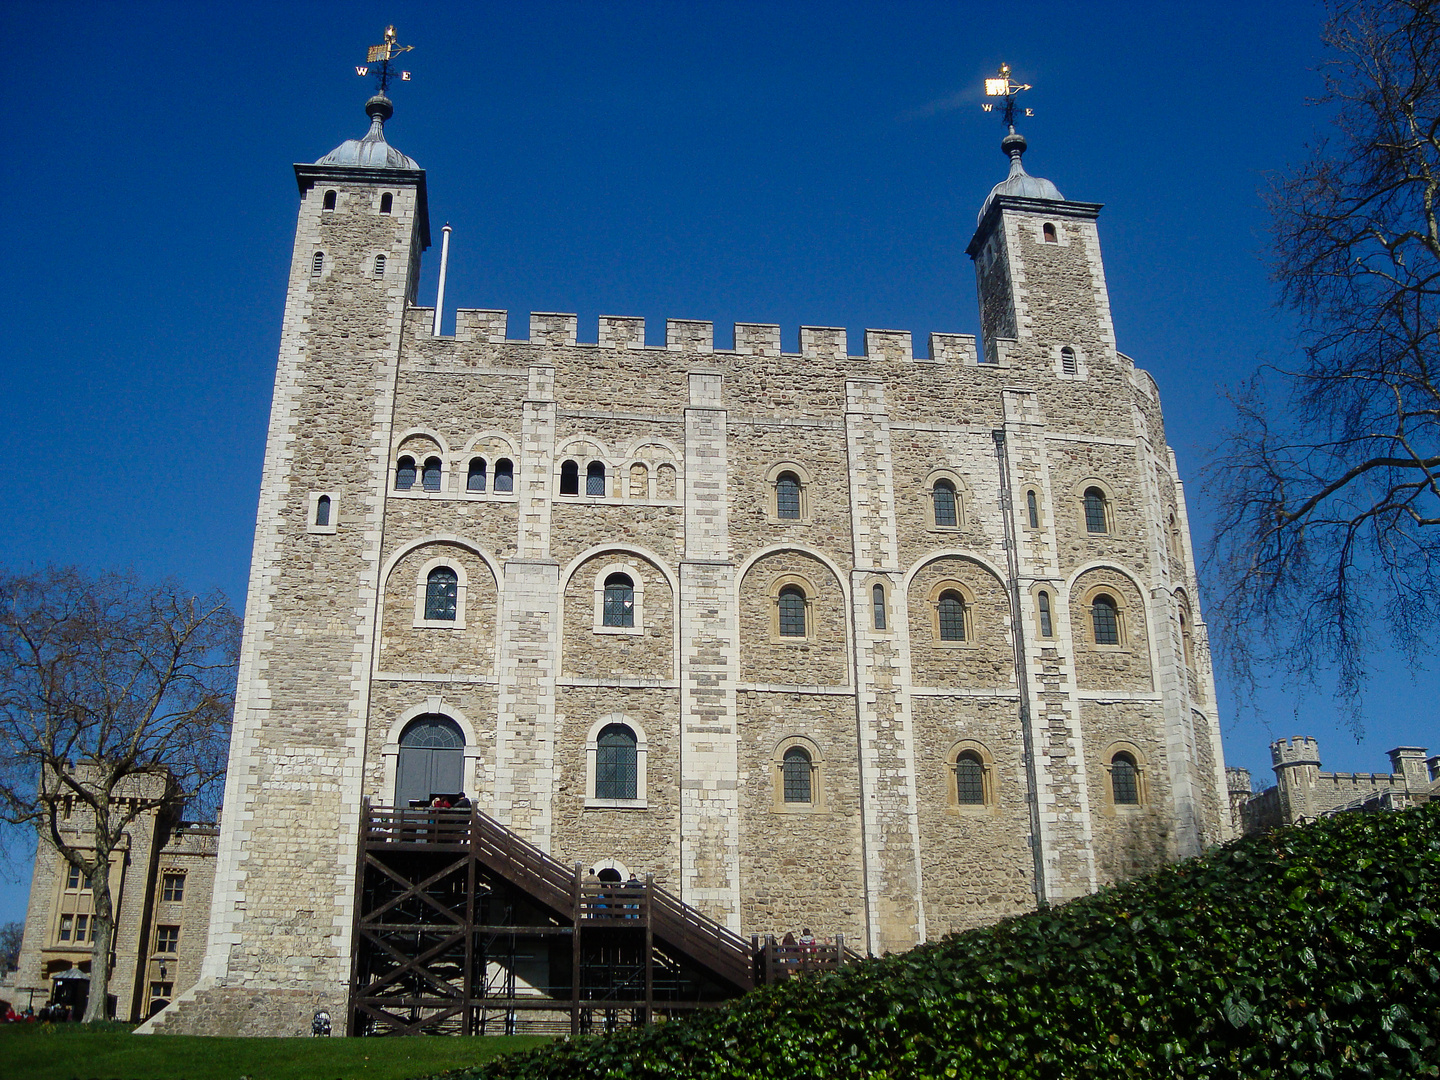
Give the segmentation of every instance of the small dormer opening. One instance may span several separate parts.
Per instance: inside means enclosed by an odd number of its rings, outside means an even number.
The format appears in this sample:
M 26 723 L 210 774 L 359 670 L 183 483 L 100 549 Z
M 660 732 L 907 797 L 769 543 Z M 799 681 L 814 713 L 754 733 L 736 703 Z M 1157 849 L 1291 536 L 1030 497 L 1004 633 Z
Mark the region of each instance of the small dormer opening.
M 1061 349 L 1062 373 L 1067 376 L 1076 376 L 1078 373 L 1078 363 L 1076 354 L 1074 349 L 1068 346 Z
M 1049 243 L 1058 243 L 1058 238 L 1056 228 L 1053 223 L 1047 222 L 1043 224 L 1043 234 L 1044 242 Z
M 393 193 L 386 192 L 382 194 L 380 205 L 380 213 L 386 215 L 392 214 L 393 205 Z
M 337 199 L 337 192 L 334 190 L 327 190 L 324 195 L 323 200 L 323 209 L 327 211 L 332 211 L 336 209 Z

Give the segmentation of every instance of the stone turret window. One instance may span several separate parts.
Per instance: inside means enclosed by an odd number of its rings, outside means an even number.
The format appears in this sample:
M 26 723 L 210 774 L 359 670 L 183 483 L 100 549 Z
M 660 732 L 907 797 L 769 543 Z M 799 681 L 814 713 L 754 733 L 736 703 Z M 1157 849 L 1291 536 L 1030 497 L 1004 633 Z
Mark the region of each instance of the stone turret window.
M 1062 373 L 1067 376 L 1074 376 L 1078 375 L 1078 360 L 1074 349 L 1067 346 L 1061 349 L 1061 359 Z
M 784 752 L 782 764 L 783 784 L 783 801 L 788 804 L 800 803 L 807 804 L 812 803 L 812 764 L 810 755 L 803 747 L 793 746 Z
M 1049 243 L 1058 243 L 1057 231 L 1054 224 L 1048 222 L 1043 224 L 1043 232 L 1044 242 Z
M 375 256 L 373 274 L 374 278 L 384 278 L 386 271 L 386 257 L 383 253 Z
M 395 479 L 395 490 L 406 491 L 413 489 L 416 479 L 416 464 L 413 458 L 408 456 L 402 456 L 397 463 Z
M 393 193 L 385 192 L 381 197 L 379 212 L 383 215 L 388 215 L 392 213 L 393 205 Z
M 455 570 L 449 567 L 441 566 L 430 571 L 427 578 L 424 619 L 428 622 L 439 621 L 455 621 L 457 616 L 458 584 L 458 576 Z
M 1127 752 L 1122 751 L 1115 754 L 1111 761 L 1109 771 L 1114 805 L 1139 805 L 1141 800 L 1138 769 L 1134 757 Z
M 494 479 L 494 492 L 498 494 L 508 494 L 513 493 L 513 464 L 509 459 L 501 458 L 495 462 Z
M 592 461 L 587 465 L 586 484 L 586 496 L 604 496 L 606 492 L 606 472 L 605 465 L 599 461 Z
M 336 209 L 337 199 L 337 192 L 334 190 L 328 190 L 324 193 L 322 208 L 327 211 L 332 211 Z
M 1033 490 L 1027 490 L 1026 497 L 1029 527 L 1033 529 L 1039 529 L 1039 519 L 1037 493 Z
M 482 492 L 486 491 L 487 464 L 484 458 L 477 457 L 472 459 L 468 468 L 466 490 L 472 492 Z
M 323 273 L 325 257 L 323 252 L 318 251 L 313 254 L 311 269 L 312 276 L 318 277 Z
M 331 503 L 331 498 L 327 495 L 321 495 L 316 499 L 316 504 L 314 524 L 321 527 L 330 525 Z
M 425 459 L 422 476 L 422 486 L 425 491 L 432 492 L 437 492 L 441 490 L 442 463 L 437 456 Z
M 1053 637 L 1053 626 L 1051 602 L 1048 592 L 1042 591 L 1038 593 L 1037 599 L 1040 629 L 1040 634 L 1044 639 Z
M 955 528 L 958 524 L 958 517 L 956 491 L 953 483 L 942 479 L 935 482 L 932 492 L 934 523 L 937 528 Z
M 872 607 L 873 629 L 884 631 L 887 627 L 887 607 L 885 589 L 883 585 L 876 583 L 872 588 Z
M 572 460 L 563 461 L 561 468 L 559 493 L 563 496 L 577 496 L 579 492 L 579 470 L 578 463 Z

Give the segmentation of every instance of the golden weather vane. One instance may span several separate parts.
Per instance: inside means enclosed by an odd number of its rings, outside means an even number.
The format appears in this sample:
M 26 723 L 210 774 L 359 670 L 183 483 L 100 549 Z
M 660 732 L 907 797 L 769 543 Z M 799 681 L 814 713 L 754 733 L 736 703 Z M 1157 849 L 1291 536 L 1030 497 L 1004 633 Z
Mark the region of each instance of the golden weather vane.
M 390 79 L 397 77 L 402 81 L 411 81 L 411 71 L 392 69 L 391 62 L 398 56 L 413 49 L 414 45 L 398 46 L 394 25 L 386 27 L 383 43 L 369 47 L 366 65 L 357 65 L 355 69 L 358 76 L 363 77 L 369 74 L 371 69 L 370 65 L 376 65 L 377 93 L 382 96 L 386 96 Z
M 1034 88 L 1029 84 L 1018 84 L 1010 81 L 1011 70 L 1008 64 L 1002 63 L 997 77 L 985 79 L 985 96 L 1005 99 L 1004 121 L 1013 133 L 1016 108 L 1015 101 L 1015 94 Z M 994 102 L 981 103 L 983 111 L 990 112 L 996 107 Z M 1024 108 L 1023 115 L 1027 117 L 1035 116 L 1032 108 Z

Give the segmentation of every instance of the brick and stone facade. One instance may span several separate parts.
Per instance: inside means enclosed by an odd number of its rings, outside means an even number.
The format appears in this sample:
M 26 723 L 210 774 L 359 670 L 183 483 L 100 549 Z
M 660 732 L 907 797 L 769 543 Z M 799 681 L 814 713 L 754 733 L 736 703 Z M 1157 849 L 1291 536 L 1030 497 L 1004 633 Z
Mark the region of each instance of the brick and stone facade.
M 737 323 L 731 348 L 718 348 L 710 322 L 667 320 L 664 345 L 647 346 L 643 319 L 606 317 L 582 336 L 575 315 L 532 313 L 528 339 L 507 339 L 505 311 L 459 310 L 453 337 L 432 335 L 433 310 L 414 306 L 414 286 L 428 234 L 424 173 L 412 164 L 361 165 L 337 153 L 298 171 L 301 201 L 262 487 L 210 940 L 202 983 L 159 1019 L 156 1030 L 301 1033 L 316 1006 L 343 1015 L 350 964 L 357 825 L 362 799 L 391 804 L 405 770 L 407 724 L 443 716 L 464 739 L 462 785 L 479 807 L 564 861 L 644 873 L 745 935 L 812 928 L 881 953 L 1076 896 L 1230 837 L 1231 818 L 1204 624 L 1199 609 L 1184 497 L 1152 378 L 1116 349 L 1096 224 L 1100 206 L 995 190 L 973 237 L 983 336 L 932 334 L 923 357 L 906 331 L 868 330 L 855 352 L 843 329 L 801 327 L 799 354 L 782 353 L 779 326 Z M 638 777 L 624 799 L 597 794 L 597 738 L 614 724 L 630 730 Z M 633 585 L 633 626 L 604 625 L 604 582 L 619 573 Z M 453 610 L 436 619 L 426 605 L 428 575 L 440 568 L 453 582 Z M 809 755 L 809 798 L 786 798 L 785 754 Z

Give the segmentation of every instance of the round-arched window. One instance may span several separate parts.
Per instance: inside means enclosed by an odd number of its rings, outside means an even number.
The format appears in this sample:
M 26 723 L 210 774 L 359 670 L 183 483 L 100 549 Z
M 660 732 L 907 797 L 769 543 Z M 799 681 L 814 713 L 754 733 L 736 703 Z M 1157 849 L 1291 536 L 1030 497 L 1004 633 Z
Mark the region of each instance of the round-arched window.
M 807 637 L 806 610 L 806 600 L 804 592 L 798 585 L 788 585 L 781 589 L 777 598 L 778 610 L 778 630 L 781 637 Z
M 604 584 L 603 625 L 611 627 L 634 627 L 635 607 L 635 594 L 633 580 L 625 573 L 615 573 L 606 577 Z
M 963 642 L 966 638 L 965 632 L 964 603 L 960 594 L 954 590 L 947 590 L 940 595 L 937 605 L 939 636 L 941 641 L 952 642 Z
M 1116 645 L 1120 644 L 1118 610 L 1115 600 L 1109 595 L 1102 594 L 1095 597 L 1092 604 L 1092 623 L 1095 645 Z
M 955 527 L 958 522 L 956 492 L 954 484 L 947 480 L 937 480 L 933 488 L 932 494 L 934 517 L 934 522 L 937 527 Z
M 957 802 L 961 805 L 984 805 L 986 801 L 984 787 L 984 765 L 979 755 L 972 751 L 963 751 L 958 756 L 956 762 L 956 792 Z
M 803 803 L 807 804 L 812 802 L 812 761 L 809 753 L 802 747 L 795 746 L 785 750 L 782 761 L 783 797 L 785 803 Z
M 449 717 L 433 713 L 419 716 L 409 723 L 401 734 L 397 766 L 395 803 L 397 807 L 416 805 L 428 806 L 436 795 L 456 796 L 463 791 L 464 736 L 458 725 Z
M 431 570 L 427 576 L 425 610 L 425 620 L 430 621 L 455 621 L 457 617 L 458 585 L 458 576 L 455 570 L 446 566 L 440 566 Z
M 1094 534 L 1103 534 L 1108 531 L 1106 509 L 1106 500 L 1103 491 L 1096 487 L 1086 488 L 1084 495 L 1084 501 L 1085 519 L 1087 532 Z
M 600 731 L 597 740 L 595 797 L 599 799 L 636 799 L 638 791 L 638 757 L 637 738 L 632 729 L 623 724 L 609 724 Z
M 1110 776 L 1114 803 L 1118 805 L 1138 805 L 1140 801 L 1139 796 L 1138 770 L 1134 757 L 1127 752 L 1122 751 L 1115 754 L 1111 761 Z
M 775 483 L 776 514 L 777 518 L 797 520 L 801 518 L 801 483 L 796 473 L 786 471 L 780 474 Z
M 408 455 L 398 458 L 395 477 L 395 490 L 409 490 L 413 487 L 416 480 L 416 464 L 414 459 Z

